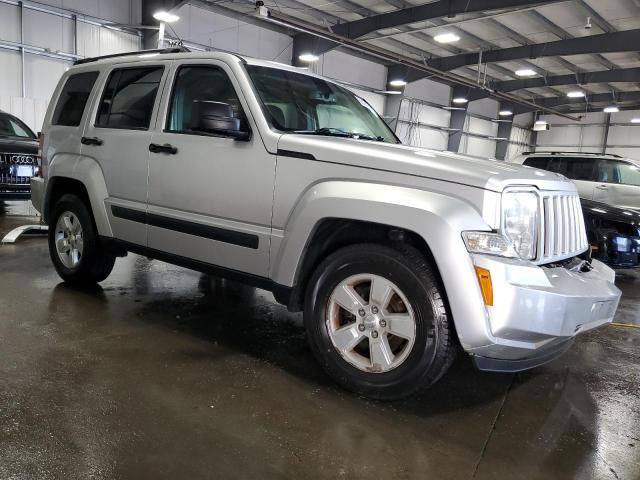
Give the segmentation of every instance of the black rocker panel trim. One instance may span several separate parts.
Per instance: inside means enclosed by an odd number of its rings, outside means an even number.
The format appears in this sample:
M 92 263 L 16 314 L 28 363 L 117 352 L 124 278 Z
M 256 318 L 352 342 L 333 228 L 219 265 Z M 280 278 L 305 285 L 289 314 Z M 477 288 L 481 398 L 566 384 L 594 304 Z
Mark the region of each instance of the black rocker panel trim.
M 217 227 L 210 226 L 194 222 L 176 219 L 164 216 L 113 205 L 111 207 L 112 214 L 116 217 L 161 228 L 235 245 L 253 249 L 257 249 L 259 245 L 259 237 L 255 235 Z

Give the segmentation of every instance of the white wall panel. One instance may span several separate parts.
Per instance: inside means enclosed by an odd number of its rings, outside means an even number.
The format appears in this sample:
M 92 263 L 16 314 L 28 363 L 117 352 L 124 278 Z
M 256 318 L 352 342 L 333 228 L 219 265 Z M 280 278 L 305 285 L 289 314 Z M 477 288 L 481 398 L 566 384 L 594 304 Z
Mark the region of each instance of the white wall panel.
M 405 88 L 405 96 L 419 99 L 442 105 L 450 105 L 451 88 L 444 84 L 427 79 L 423 79 L 418 81 L 409 83 Z
M 263 59 L 286 63 L 290 63 L 292 47 L 292 37 L 227 16 L 192 5 L 185 5 L 176 12 L 181 19 L 172 25 L 176 33 L 185 41 L 203 45 L 214 48 Z M 166 36 L 173 36 L 169 29 Z
M 48 100 L 51 96 L 59 79 L 69 66 L 70 62 L 42 56 L 27 54 L 25 57 L 25 77 L 26 97 L 32 99 L 43 99 Z
M 73 23 L 71 19 L 29 9 L 24 9 L 24 43 L 36 46 L 44 46 L 54 52 L 58 51 L 69 52 L 73 52 Z
M 38 4 L 42 4 L 76 12 L 85 15 L 101 19 L 109 20 L 117 23 L 132 24 L 136 24 L 140 23 L 141 15 L 141 0 L 38 0 Z
M 495 158 L 496 142 L 492 140 L 469 136 L 467 135 L 463 135 L 460 145 L 459 152 L 475 156 L 489 158 Z
M 531 134 L 532 134 L 531 130 L 524 128 L 513 126 L 511 131 L 510 142 L 507 148 L 505 159 L 508 161 L 516 157 L 521 153 L 530 149 Z
M 368 60 L 362 59 L 341 51 L 334 50 L 320 56 L 319 62 L 314 63 L 310 67 L 313 72 L 333 78 L 382 90 L 386 89 L 385 83 L 386 81 L 387 70 L 385 66 Z
M 13 96 L 20 96 L 22 87 L 21 86 L 22 79 L 21 72 L 21 56 L 20 52 L 12 50 L 4 50 L 0 49 L 0 95 Z
M 0 4 L 0 39 L 9 41 L 18 42 L 20 41 L 20 34 L 19 11 L 18 6 L 4 4 Z
M 492 118 L 497 118 L 498 115 L 499 103 L 491 98 L 486 98 L 479 100 L 470 102 L 468 105 L 468 111 L 469 113 L 481 115 Z

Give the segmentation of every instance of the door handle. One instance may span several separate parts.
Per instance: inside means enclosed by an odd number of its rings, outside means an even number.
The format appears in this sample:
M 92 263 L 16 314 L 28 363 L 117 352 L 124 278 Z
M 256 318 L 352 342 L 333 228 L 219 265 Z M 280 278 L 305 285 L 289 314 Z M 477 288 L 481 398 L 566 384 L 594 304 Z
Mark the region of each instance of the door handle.
M 608 188 L 608 186 L 606 185 L 599 185 L 595 187 L 598 189 L 603 190 L 607 190 Z
M 177 152 L 177 148 L 169 144 L 160 145 L 158 144 L 151 143 L 149 146 L 149 151 L 153 153 L 159 153 L 176 154 Z
M 81 143 L 85 145 L 90 145 L 99 146 L 103 144 L 102 140 L 96 137 L 82 137 L 81 139 Z

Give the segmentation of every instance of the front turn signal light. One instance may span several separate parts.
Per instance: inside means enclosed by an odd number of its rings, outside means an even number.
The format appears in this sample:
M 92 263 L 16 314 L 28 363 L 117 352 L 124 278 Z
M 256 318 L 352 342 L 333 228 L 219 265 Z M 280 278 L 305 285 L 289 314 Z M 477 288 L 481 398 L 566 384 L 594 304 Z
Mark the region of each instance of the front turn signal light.
M 485 305 L 489 306 L 493 306 L 493 291 L 491 277 L 489 270 L 481 267 L 475 266 L 475 270 L 476 274 L 482 294 Z

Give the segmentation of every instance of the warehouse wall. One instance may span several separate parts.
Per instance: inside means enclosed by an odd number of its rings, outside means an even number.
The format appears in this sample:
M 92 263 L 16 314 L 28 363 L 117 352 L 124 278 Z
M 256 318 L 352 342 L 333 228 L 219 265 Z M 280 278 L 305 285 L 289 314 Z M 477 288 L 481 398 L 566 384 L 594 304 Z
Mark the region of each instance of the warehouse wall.
M 291 64 L 293 39 L 288 35 L 245 21 L 241 18 L 234 18 L 194 5 L 187 4 L 174 12 L 181 18 L 172 25 L 173 31 L 167 31 L 167 36 L 172 38 L 179 37 L 191 48 L 211 48 L 282 63 Z M 309 66 L 311 71 L 338 80 L 362 87 L 351 88 L 368 101 L 381 114 L 384 107 L 384 96 L 371 91 L 385 89 L 386 69 L 383 65 L 356 57 L 340 51 L 335 50 L 322 55 L 319 61 Z
M 580 123 L 560 117 L 546 115 L 539 118 L 548 122 L 552 128 L 548 131 L 538 132 L 536 146 L 537 150 L 577 151 L 598 153 L 603 152 L 615 154 L 640 160 L 640 127 L 636 124 L 631 124 L 632 118 L 640 118 L 640 111 L 624 111 L 610 115 L 610 124 L 606 147 L 603 143 L 605 137 L 607 113 L 587 113 Z
M 19 5 L 6 0 L 0 0 L 0 88 L 0 109 L 17 115 L 36 131 L 40 129 L 49 100 L 60 77 L 73 61 L 72 53 L 83 57 L 137 50 L 141 46 L 140 38 L 136 35 L 101 26 L 101 22 L 112 22 L 135 24 L 140 22 L 140 0 L 74 0 L 50 0 L 35 2 L 24 2 L 23 18 L 24 32 L 21 38 Z M 72 14 L 77 17 L 77 32 L 74 42 L 74 21 Z M 21 45 L 26 46 L 23 66 Z M 24 70 L 24 96 L 22 91 Z

